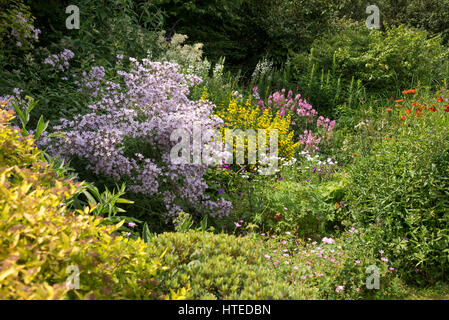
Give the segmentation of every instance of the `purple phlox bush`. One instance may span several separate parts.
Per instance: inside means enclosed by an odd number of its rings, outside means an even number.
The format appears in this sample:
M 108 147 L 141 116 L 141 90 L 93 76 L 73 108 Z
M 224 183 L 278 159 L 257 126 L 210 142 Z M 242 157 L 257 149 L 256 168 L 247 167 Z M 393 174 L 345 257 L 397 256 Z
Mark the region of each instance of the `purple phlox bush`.
M 79 84 L 80 88 L 90 90 L 99 99 L 87 107 L 92 111 L 84 115 L 78 115 L 73 120 L 61 119 L 60 124 L 54 127 L 54 130 L 63 132 L 65 137 L 43 138 L 41 143 L 48 146 L 48 152 L 69 158 L 75 156 L 87 160 L 89 169 L 96 173 L 106 174 L 118 182 L 125 181 L 132 192 L 164 199 L 167 211 L 167 222 L 174 217 L 187 206 L 202 208 L 213 216 L 223 216 L 229 214 L 232 204 L 222 198 L 212 199 L 205 193 L 207 185 L 203 178 L 207 168 L 207 164 L 173 163 L 170 158 L 170 152 L 175 143 L 169 138 L 175 129 L 183 129 L 192 134 L 194 129 L 194 124 L 201 124 L 202 131 L 220 127 L 223 123 L 220 118 L 212 115 L 213 104 L 208 100 L 191 101 L 188 97 L 190 87 L 200 83 L 202 79 L 194 75 L 184 75 L 178 72 L 178 64 L 154 62 L 144 59 L 140 62 L 130 57 L 132 66 L 130 71 L 117 71 L 117 75 L 121 82 L 104 80 L 104 69 L 97 67 L 92 68 L 89 74 L 85 74 Z M 143 152 L 129 154 L 126 143 L 130 139 L 136 139 Z M 152 152 L 145 150 L 145 146 L 151 146 Z
M 49 65 L 54 68 L 55 72 L 63 72 L 67 70 L 70 66 L 69 60 L 73 59 L 75 55 L 72 51 L 68 49 L 65 49 L 58 54 L 53 54 L 49 56 L 45 59 L 43 63 Z

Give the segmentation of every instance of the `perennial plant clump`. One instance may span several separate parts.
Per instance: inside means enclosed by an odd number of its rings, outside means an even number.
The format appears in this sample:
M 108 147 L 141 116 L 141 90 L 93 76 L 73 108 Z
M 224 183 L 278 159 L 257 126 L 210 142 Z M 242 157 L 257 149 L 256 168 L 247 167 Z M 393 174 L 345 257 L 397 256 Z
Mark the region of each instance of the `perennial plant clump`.
M 66 157 L 77 157 L 88 162 L 87 168 L 97 174 L 107 175 L 117 182 L 126 182 L 130 191 L 139 194 L 155 196 L 164 200 L 168 217 L 174 217 L 185 207 L 201 208 L 215 216 L 227 215 L 232 204 L 221 198 L 213 199 L 206 194 L 207 185 L 203 178 L 207 166 L 203 164 L 173 163 L 170 158 L 170 151 L 177 141 L 171 141 L 171 136 L 175 129 L 183 129 L 192 135 L 194 124 L 200 124 L 205 131 L 222 126 L 222 120 L 211 114 L 214 107 L 208 100 L 189 101 L 189 87 L 199 84 L 202 80 L 198 76 L 180 74 L 178 65 L 171 63 L 152 62 L 146 59 L 139 61 L 130 57 L 131 71 L 118 70 L 116 75 L 121 81 L 110 81 L 103 79 L 104 73 L 100 68 L 93 68 L 81 86 L 81 90 L 90 90 L 98 95 L 97 101 L 89 106 L 90 113 L 75 116 L 74 120 L 61 119 L 60 124 L 52 128 L 63 133 L 64 137 L 51 138 L 47 137 L 42 141 L 42 145 L 49 145 L 48 152 Z M 133 148 L 137 143 L 139 148 Z

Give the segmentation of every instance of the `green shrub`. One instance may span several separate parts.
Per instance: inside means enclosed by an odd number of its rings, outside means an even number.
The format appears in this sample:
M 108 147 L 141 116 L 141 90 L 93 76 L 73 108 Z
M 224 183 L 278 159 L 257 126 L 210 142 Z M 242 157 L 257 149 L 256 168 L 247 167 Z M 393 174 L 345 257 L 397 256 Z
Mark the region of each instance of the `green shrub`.
M 389 249 L 392 258 L 401 265 L 406 274 L 422 281 L 430 282 L 439 279 L 445 279 L 448 271 L 449 219 L 447 209 L 449 204 L 448 199 L 449 137 L 449 107 L 445 105 L 445 97 L 436 100 L 428 98 L 412 104 L 411 99 L 399 100 L 397 106 L 390 113 L 399 114 L 400 120 L 396 120 L 396 125 L 384 127 L 385 137 L 374 143 L 370 154 L 358 158 L 350 168 L 351 184 L 350 192 L 352 219 L 360 226 L 364 228 L 370 244 L 379 249 Z
M 423 29 L 434 35 L 441 34 L 446 44 L 449 39 L 449 30 L 447 27 L 447 21 L 449 17 L 449 0 L 428 0 L 424 1 L 418 0 L 378 0 L 375 4 L 379 7 L 381 23 L 390 26 L 402 24 Z M 373 3 L 367 0 L 338 0 L 338 6 L 334 6 L 334 14 L 340 18 L 344 17 L 354 19 L 363 23 L 368 16 L 365 11 L 367 7 Z
M 364 241 L 359 230 L 350 228 L 345 232 L 340 234 L 335 238 L 321 237 L 308 238 L 307 240 L 297 239 L 293 233 L 287 232 L 279 237 L 270 237 L 266 244 L 266 253 L 265 258 L 275 274 L 282 277 L 296 286 L 317 288 L 320 299 L 388 299 L 397 296 L 403 291 L 402 284 L 398 277 L 398 270 L 388 260 L 389 252 L 377 252 Z M 374 281 L 374 272 L 378 272 L 378 287 Z M 262 238 L 267 238 L 263 233 Z
M 341 77 L 342 84 L 348 85 L 353 79 L 361 81 L 363 86 L 372 91 L 397 92 L 419 84 L 430 85 L 445 78 L 445 72 L 444 63 L 448 53 L 446 49 L 442 46 L 440 37 L 428 38 L 427 32 L 409 29 L 403 26 L 389 28 L 384 32 L 376 30 L 369 30 L 363 26 L 347 26 L 339 33 L 326 36 L 314 42 L 309 56 L 305 59 L 302 54 L 298 55 L 293 54 L 292 62 L 297 78 L 304 74 L 305 70 L 315 69 L 316 76 L 320 77 L 320 72 L 324 69 L 324 77 L 329 70 L 332 76 L 337 79 Z
M 0 0 L 0 48 L 1 56 L 0 61 L 4 59 L 7 62 L 13 52 L 24 52 L 33 49 L 33 43 L 37 40 L 38 34 L 35 38 L 35 29 L 33 24 L 34 20 L 29 6 L 26 5 L 26 1 L 22 0 Z
M 280 160 L 279 171 L 275 176 L 266 176 L 254 175 L 243 170 L 232 172 L 225 170 L 216 170 L 211 174 L 211 178 L 215 183 L 209 184 L 234 204 L 233 210 L 227 218 L 217 222 L 213 220 L 214 226 L 229 232 L 236 231 L 241 234 L 245 234 L 249 230 L 279 234 L 286 232 L 293 232 L 302 238 L 335 231 L 342 228 L 342 224 L 345 219 L 344 213 L 346 209 L 343 201 L 348 181 L 346 175 L 336 163 L 331 163 L 332 158 L 321 162 L 318 156 L 312 157 L 303 153 L 291 160 Z M 243 226 L 236 228 L 236 223 Z
M 158 274 L 156 278 L 163 290 L 177 290 L 184 287 L 191 288 L 188 298 L 193 299 L 231 299 L 235 300 L 270 299 L 316 299 L 316 289 L 297 286 L 286 283 L 285 279 L 278 277 L 266 264 L 263 255 L 263 244 L 260 240 L 245 238 L 238 238 L 231 235 L 189 231 L 185 233 L 163 233 L 152 239 L 149 244 L 150 256 L 159 257 L 166 250 L 161 262 L 170 269 L 165 272 Z

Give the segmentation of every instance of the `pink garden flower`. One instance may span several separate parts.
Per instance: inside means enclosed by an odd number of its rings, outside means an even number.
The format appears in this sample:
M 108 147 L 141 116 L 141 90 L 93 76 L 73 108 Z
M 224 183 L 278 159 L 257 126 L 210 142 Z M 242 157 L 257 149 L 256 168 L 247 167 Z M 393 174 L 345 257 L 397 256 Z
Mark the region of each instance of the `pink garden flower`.
M 335 242 L 336 241 L 331 238 L 324 237 L 322 240 L 324 243 L 331 244 Z

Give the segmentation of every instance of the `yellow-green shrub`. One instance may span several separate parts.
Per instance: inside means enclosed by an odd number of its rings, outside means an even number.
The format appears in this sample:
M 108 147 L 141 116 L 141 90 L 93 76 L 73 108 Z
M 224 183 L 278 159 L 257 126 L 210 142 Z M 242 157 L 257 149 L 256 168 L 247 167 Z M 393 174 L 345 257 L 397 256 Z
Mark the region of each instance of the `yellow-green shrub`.
M 24 138 L 17 129 L 13 129 L 8 125 L 13 117 L 13 112 L 0 109 L 0 284 L 0 299 L 63 299 L 70 298 L 109 299 L 134 298 L 139 299 L 164 298 L 153 279 L 156 274 L 164 269 L 158 261 L 160 257 L 148 258 L 145 243 L 141 240 L 126 239 L 112 235 L 116 227 L 100 225 L 101 220 L 89 214 L 89 207 L 83 212 L 69 212 L 63 203 L 76 193 L 78 186 L 71 182 L 58 179 L 47 162 L 40 161 L 38 149 L 34 146 L 32 137 Z M 80 272 L 79 280 L 80 288 L 71 292 L 67 287 L 66 281 L 70 274 L 65 272 L 69 266 L 77 266 Z M 182 298 L 183 291 L 171 295 L 171 298 Z

